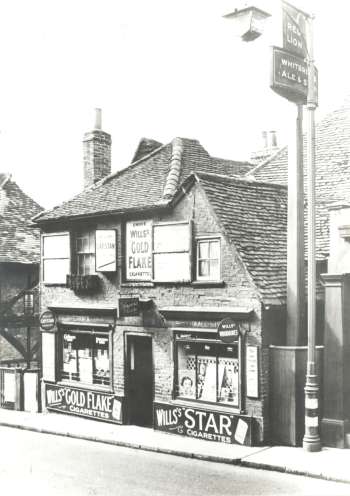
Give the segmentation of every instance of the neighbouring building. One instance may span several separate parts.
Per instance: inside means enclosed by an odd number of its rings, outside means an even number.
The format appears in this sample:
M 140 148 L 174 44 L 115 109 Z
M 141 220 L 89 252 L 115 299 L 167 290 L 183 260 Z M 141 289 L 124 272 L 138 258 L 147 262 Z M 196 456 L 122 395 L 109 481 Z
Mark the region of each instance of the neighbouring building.
M 286 292 L 286 244 L 287 194 L 284 186 L 252 181 L 241 177 L 252 169 L 252 164 L 214 158 L 195 140 L 176 138 L 170 143 L 163 145 L 152 140 L 142 140 L 130 166 L 116 173 L 110 174 L 110 136 L 98 126 L 84 137 L 85 189 L 72 200 L 36 216 L 33 222 L 42 230 L 41 295 L 41 310 L 47 318 L 42 335 L 43 365 L 43 405 L 49 410 L 113 422 L 150 426 L 173 433 L 226 443 L 257 444 L 269 441 L 269 345 L 283 343 L 285 339 L 283 322 Z
M 40 230 L 32 228 L 30 219 L 43 209 L 27 195 L 22 190 L 9 174 L 0 173 L 0 365 L 38 365 L 39 358 L 40 336 L 37 318 L 39 309 L 38 285 L 39 279 L 40 245 Z M 2 401 L 0 397 L 0 406 Z

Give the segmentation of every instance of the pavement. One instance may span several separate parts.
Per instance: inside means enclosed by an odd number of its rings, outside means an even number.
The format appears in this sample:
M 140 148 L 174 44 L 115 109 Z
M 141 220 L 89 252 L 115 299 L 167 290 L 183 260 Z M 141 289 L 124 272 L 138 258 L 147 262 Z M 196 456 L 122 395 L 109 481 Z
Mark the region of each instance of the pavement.
M 137 449 L 211 461 L 221 463 L 232 464 L 259 469 L 270 470 L 314 477 L 333 481 L 350 483 L 350 449 L 339 449 L 323 447 L 321 451 L 316 453 L 310 453 L 299 447 L 273 446 L 264 446 L 252 447 L 201 440 L 162 432 L 147 428 L 130 425 L 119 425 L 62 414 L 51 413 L 33 413 L 0 409 L 0 425 L 44 433 L 70 437 Z

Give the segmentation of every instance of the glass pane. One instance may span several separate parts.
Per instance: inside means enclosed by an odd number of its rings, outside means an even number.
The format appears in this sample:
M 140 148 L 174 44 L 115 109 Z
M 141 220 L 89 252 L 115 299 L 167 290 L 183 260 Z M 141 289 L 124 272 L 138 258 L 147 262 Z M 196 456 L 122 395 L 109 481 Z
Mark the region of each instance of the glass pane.
M 43 256 L 46 258 L 70 258 L 70 247 L 69 234 L 63 234 L 61 235 L 43 235 Z
M 209 243 L 207 242 L 200 241 L 198 245 L 198 258 L 201 259 L 208 259 L 209 257 Z
M 65 284 L 67 275 L 70 271 L 70 266 L 69 259 L 56 259 L 58 260 L 52 259 L 53 260 L 48 259 L 43 261 L 43 282 L 51 284 Z
M 177 351 L 178 367 L 178 379 L 177 384 L 178 386 L 177 395 L 181 397 L 190 398 L 195 399 L 195 380 L 196 366 L 194 350 L 191 344 L 182 343 L 178 343 Z
M 207 261 L 199 261 L 198 270 L 198 275 L 202 277 L 209 276 L 209 262 Z
M 210 263 L 210 279 L 214 280 L 218 280 L 220 277 L 219 264 L 218 260 L 211 260 Z
M 219 358 L 218 371 L 219 397 L 219 402 L 224 403 L 228 403 L 238 407 L 239 404 L 239 364 L 237 358 Z
M 217 240 L 212 240 L 214 241 L 210 241 L 210 258 L 213 259 L 219 259 L 220 257 L 220 242 Z
M 110 376 L 109 353 L 109 337 L 104 335 L 94 335 L 94 375 L 93 380 L 95 384 L 100 384 L 109 385 L 110 381 Z
M 80 381 L 89 384 L 93 384 L 93 371 L 92 348 L 92 335 L 80 333 L 76 335 L 76 339 L 73 345 L 77 350 L 78 357 L 79 377 Z
M 62 379 L 74 380 L 79 381 L 78 366 L 78 362 L 77 351 L 73 348 L 73 344 L 77 337 L 69 333 L 65 333 L 63 337 L 63 357 L 62 361 L 63 365 L 62 370 Z

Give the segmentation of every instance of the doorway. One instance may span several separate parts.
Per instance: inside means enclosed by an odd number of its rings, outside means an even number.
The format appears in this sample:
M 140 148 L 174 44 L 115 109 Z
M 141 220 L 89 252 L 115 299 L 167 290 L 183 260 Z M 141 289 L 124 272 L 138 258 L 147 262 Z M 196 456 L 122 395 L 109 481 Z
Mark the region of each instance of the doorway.
M 129 423 L 141 426 L 152 426 L 153 416 L 153 374 L 152 351 L 152 338 L 147 336 L 133 336 L 127 336 L 127 361 L 126 366 L 128 415 Z

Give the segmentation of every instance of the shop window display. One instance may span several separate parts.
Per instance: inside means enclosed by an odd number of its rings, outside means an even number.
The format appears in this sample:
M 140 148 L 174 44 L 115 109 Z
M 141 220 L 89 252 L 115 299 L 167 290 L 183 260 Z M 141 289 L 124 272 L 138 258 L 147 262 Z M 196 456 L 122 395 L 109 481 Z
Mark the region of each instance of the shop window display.
M 214 340 L 208 341 L 201 339 L 197 340 L 183 339 L 177 336 L 176 345 L 177 369 L 177 397 L 215 403 L 220 403 L 238 407 L 239 405 L 239 374 L 240 372 L 238 354 L 238 343 L 228 345 Z
M 110 385 L 109 341 L 109 337 L 102 334 L 95 334 L 86 332 L 66 332 L 63 334 L 62 355 L 62 365 L 61 376 L 62 380 L 77 381 L 85 384 Z

